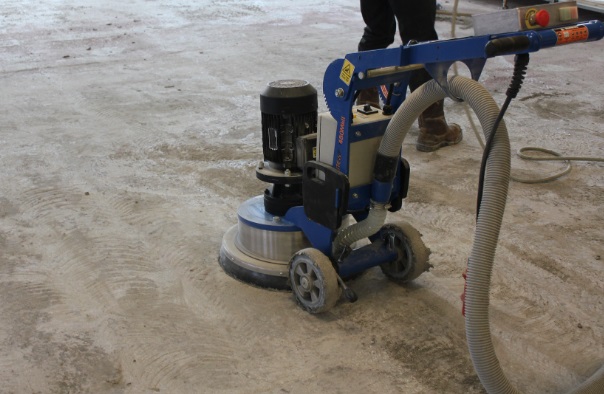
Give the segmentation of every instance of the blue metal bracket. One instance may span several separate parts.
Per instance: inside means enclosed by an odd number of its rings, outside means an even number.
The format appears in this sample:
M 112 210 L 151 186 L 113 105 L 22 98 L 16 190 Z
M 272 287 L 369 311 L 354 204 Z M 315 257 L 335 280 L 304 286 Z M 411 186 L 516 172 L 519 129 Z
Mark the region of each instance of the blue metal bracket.
M 478 80 L 485 66 L 487 59 L 495 56 L 534 52 L 540 49 L 575 42 L 584 42 L 598 40 L 604 37 L 604 24 L 599 21 L 592 21 L 564 28 L 538 30 L 428 42 L 393 48 L 347 54 L 344 59 L 337 59 L 328 66 L 324 76 L 323 89 L 330 112 L 338 124 L 332 166 L 349 176 L 349 162 L 350 144 L 364 139 L 384 135 L 388 119 L 373 125 L 372 132 L 367 132 L 362 125 L 353 124 L 352 109 L 356 91 L 376 86 L 388 86 L 393 85 L 391 105 L 395 111 L 404 100 L 411 72 L 420 68 L 425 68 L 441 87 L 448 93 L 447 78 L 448 71 L 454 62 L 461 62 L 467 65 L 473 79 Z M 313 246 L 329 256 L 335 232 L 307 218 L 302 206 L 290 208 L 285 218 L 303 230 Z M 372 197 L 372 185 L 362 185 L 350 189 L 349 212 L 360 216 Z M 380 195 L 389 194 L 381 190 Z M 571 34 L 571 39 L 565 36 Z
M 335 233 L 326 227 L 312 221 L 305 215 L 303 206 L 297 206 L 289 209 L 285 216 L 286 220 L 293 223 L 302 230 L 305 235 L 309 240 L 314 248 L 318 249 L 326 255 L 331 257 L 331 249 L 332 243 Z
M 474 80 L 478 80 L 488 58 L 503 55 L 535 52 L 541 49 L 577 42 L 586 42 L 599 40 L 604 37 L 604 23 L 596 20 L 559 28 L 469 37 L 457 39 L 427 42 L 393 48 L 362 52 L 351 53 L 333 62 L 326 70 L 323 87 L 328 106 L 335 120 L 347 115 L 351 108 L 355 91 L 370 87 L 398 83 L 406 88 L 408 84 L 409 72 L 418 67 L 424 67 L 441 86 L 446 86 L 446 75 L 453 62 L 464 62 L 468 67 Z M 488 53 L 487 44 L 505 40 L 512 42 L 522 37 L 527 43 L 522 46 L 505 48 L 497 53 Z M 391 68 L 391 72 L 379 74 L 376 70 Z M 575 38 L 564 38 L 568 34 Z M 377 72 L 378 76 L 370 77 Z M 348 75 L 344 70 L 349 70 Z
M 441 87 L 448 93 L 447 76 L 452 63 L 461 62 L 467 65 L 473 79 L 478 80 L 488 59 L 496 56 L 535 52 L 542 49 L 566 44 L 601 40 L 604 36 L 604 24 L 600 21 L 590 21 L 566 27 L 469 37 L 457 39 L 427 42 L 393 48 L 351 53 L 331 63 L 326 70 L 323 83 L 323 90 L 330 113 L 338 123 L 334 155 L 332 165 L 345 174 L 349 173 L 348 159 L 352 119 L 352 108 L 356 91 L 372 87 L 384 87 L 394 84 L 391 105 L 395 111 L 404 100 L 412 70 L 424 67 Z M 456 101 L 460 98 L 450 97 Z

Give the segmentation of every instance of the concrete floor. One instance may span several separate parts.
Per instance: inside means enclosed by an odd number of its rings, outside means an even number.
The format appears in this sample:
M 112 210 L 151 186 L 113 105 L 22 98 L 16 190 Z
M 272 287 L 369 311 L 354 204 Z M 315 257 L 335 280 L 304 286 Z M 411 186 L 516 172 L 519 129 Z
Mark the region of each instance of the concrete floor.
M 0 373 L 1 393 L 314 393 L 483 393 L 467 351 L 461 307 L 462 274 L 472 242 L 477 175 L 481 152 L 461 105 L 447 101 L 448 118 L 465 128 L 461 145 L 425 155 L 414 151 L 415 128 L 402 146 L 412 168 L 410 192 L 403 211 L 389 216 L 389 221 L 407 219 L 424 234 L 434 268 L 406 288 L 390 282 L 375 268 L 350 283 L 360 296 L 355 305 L 341 301 L 331 312 L 316 317 L 300 310 L 289 293 L 261 290 L 231 279 L 216 263 L 223 233 L 235 222 L 238 204 L 262 192 L 265 185 L 254 177 L 254 164 L 261 158 L 259 94 L 269 80 L 305 78 L 321 92 L 324 69 L 333 60 L 355 50 L 363 26 L 357 2 L 334 0 L 95 1 L 4 0 L 0 9 Z M 571 173 L 558 181 L 537 185 L 512 183 L 495 268 L 491 298 L 492 333 L 501 363 L 515 386 L 528 393 L 561 393 L 581 382 L 604 362 L 604 210 L 604 177 L 601 164 L 576 162 Z M 536 144 L 568 155 L 599 156 L 603 153 L 604 42 L 547 49 L 532 55 L 525 85 L 506 116 L 513 149 Z M 490 59 L 481 80 L 501 104 L 512 72 L 511 57 Z M 527 164 L 514 157 L 514 173 L 531 176 L 557 171 L 560 163 Z M 461 11 L 471 13 L 497 10 L 501 1 L 461 1 Z M 441 16 L 436 24 L 441 38 L 450 38 L 450 19 Z M 457 36 L 472 35 L 469 19 L 458 22 Z

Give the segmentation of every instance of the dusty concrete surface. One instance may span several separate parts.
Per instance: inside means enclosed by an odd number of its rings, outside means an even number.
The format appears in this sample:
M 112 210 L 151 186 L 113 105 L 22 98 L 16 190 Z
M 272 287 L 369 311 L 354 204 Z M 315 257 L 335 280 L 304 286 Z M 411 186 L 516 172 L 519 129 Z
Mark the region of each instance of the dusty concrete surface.
M 362 27 L 357 2 L 315 0 L 305 1 L 102 1 L 4 0 L 0 9 L 0 373 L 1 393 L 194 393 L 346 393 L 455 393 L 482 392 L 466 347 L 460 299 L 463 286 L 461 275 L 471 247 L 480 149 L 460 105 L 447 102 L 449 118 L 467 128 L 462 144 L 430 154 L 418 154 L 414 148 L 415 128 L 403 146 L 412 167 L 411 190 L 404 209 L 388 220 L 409 219 L 422 233 L 432 251 L 433 270 L 408 287 L 395 286 L 375 268 L 351 283 L 361 298 L 355 305 L 341 301 L 332 312 L 317 317 L 301 311 L 289 293 L 269 292 L 242 284 L 225 275 L 217 263 L 222 234 L 235 223 L 237 206 L 265 188 L 254 176 L 254 164 L 261 156 L 258 94 L 271 79 L 306 78 L 321 92 L 323 73 L 329 62 L 355 50 Z M 492 332 L 502 365 L 516 386 L 529 393 L 560 393 L 576 385 L 604 362 L 603 174 L 601 165 L 582 162 L 560 181 L 539 185 L 512 184 L 494 272 L 492 294 Z M 541 51 L 533 55 L 525 86 L 506 116 L 513 146 L 538 145 L 572 155 L 599 156 L 604 150 L 602 133 L 604 42 Z M 510 57 L 490 60 L 481 79 L 501 104 L 512 70 Z M 526 164 L 514 159 L 515 172 L 533 175 L 555 171 L 561 164 Z M 462 12 L 496 10 L 500 1 L 461 1 Z M 444 17 L 437 22 L 441 38 L 450 37 L 450 22 Z M 473 34 L 467 21 L 459 21 L 458 36 Z

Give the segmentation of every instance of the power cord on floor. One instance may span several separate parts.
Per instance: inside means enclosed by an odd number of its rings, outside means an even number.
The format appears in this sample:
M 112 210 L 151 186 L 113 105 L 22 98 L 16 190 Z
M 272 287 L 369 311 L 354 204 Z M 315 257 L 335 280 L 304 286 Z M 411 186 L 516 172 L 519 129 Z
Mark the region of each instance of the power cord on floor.
M 546 183 L 560 178 L 570 172 L 572 167 L 571 161 L 604 162 L 604 158 L 575 156 L 564 156 L 557 152 L 545 148 L 528 146 L 520 148 L 516 153 L 519 158 L 529 161 L 563 161 L 566 163 L 565 167 L 562 171 L 552 175 L 540 178 L 524 178 L 512 175 L 510 179 L 517 182 L 531 184 Z M 458 4 L 459 0 L 455 0 L 451 12 L 440 9 L 436 13 L 451 16 L 451 38 L 456 38 L 456 25 L 458 16 L 464 16 L 468 17 L 472 14 L 462 13 L 458 13 Z M 468 105 L 464 103 L 463 107 L 471 129 L 473 130 L 475 136 L 483 150 L 486 148 L 480 132 L 474 121 L 472 114 Z M 546 157 L 526 154 L 528 152 L 540 152 L 554 157 Z M 454 75 L 458 75 L 457 63 L 453 63 L 453 69 Z M 506 5 L 506 1 L 502 4 Z

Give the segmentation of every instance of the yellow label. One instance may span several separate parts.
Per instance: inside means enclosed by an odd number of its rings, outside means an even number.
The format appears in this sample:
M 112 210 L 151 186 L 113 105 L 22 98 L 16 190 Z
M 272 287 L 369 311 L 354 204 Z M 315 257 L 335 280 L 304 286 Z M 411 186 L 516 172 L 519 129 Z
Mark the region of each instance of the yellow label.
M 313 159 L 316 159 L 317 155 L 317 149 L 318 148 L 314 147 L 312 149 L 312 155 Z
M 354 70 L 355 66 L 346 59 L 344 59 L 344 63 L 340 74 L 340 78 L 346 85 L 350 85 Z

